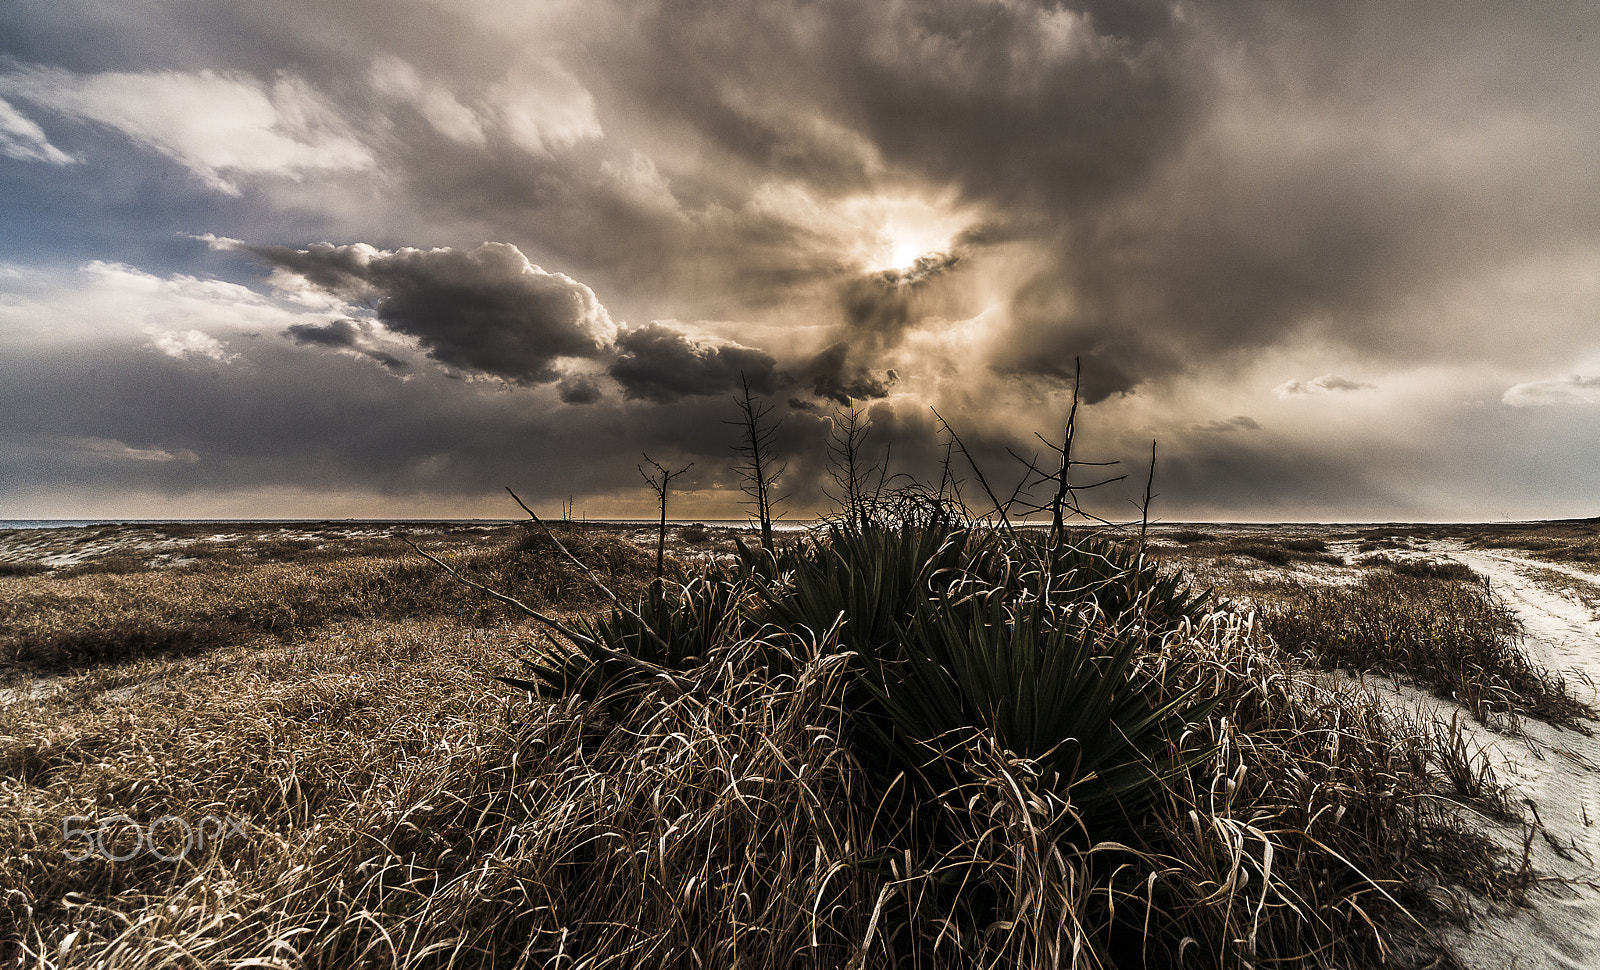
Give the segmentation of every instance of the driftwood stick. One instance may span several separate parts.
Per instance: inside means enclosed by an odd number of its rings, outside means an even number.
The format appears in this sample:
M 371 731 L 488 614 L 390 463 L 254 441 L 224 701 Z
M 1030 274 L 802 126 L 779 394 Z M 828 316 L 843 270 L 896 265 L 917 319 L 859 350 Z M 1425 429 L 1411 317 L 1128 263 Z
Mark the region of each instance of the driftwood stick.
M 535 514 L 507 485 L 506 489 L 511 496 L 543 531 L 565 557 L 585 573 L 587 577 L 614 605 L 622 606 L 621 601 L 599 578 L 589 567 L 576 557 L 560 542 L 542 519 Z
M 666 669 L 606 646 L 569 628 L 558 620 L 533 608 L 518 600 L 467 578 L 443 561 L 423 550 L 407 537 L 406 542 L 419 554 L 442 569 L 455 580 L 492 598 L 515 608 L 553 629 L 571 641 L 630 668 L 650 679 L 662 678 L 678 694 L 684 693 L 686 688 L 679 678 Z

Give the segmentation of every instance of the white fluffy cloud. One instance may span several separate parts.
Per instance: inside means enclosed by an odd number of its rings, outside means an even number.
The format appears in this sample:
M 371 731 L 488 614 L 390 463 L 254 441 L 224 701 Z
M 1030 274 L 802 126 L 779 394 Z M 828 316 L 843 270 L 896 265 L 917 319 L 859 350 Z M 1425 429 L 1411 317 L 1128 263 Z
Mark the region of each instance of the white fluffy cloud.
M 246 74 L 214 71 L 80 74 L 57 68 L 22 66 L 0 74 L 0 92 L 68 117 L 105 125 L 183 165 L 214 189 L 239 195 L 239 176 L 270 175 L 299 178 L 308 173 L 368 169 L 375 163 L 372 154 L 356 138 L 332 104 L 306 82 L 290 74 L 281 74 L 268 84 Z
M 127 461 L 164 463 L 173 462 L 194 463 L 200 460 L 198 454 L 191 449 L 185 448 L 168 449 L 159 447 L 137 448 L 118 440 L 92 437 L 70 439 L 67 443 L 75 448 L 94 454 Z
M 1515 407 L 1590 405 L 1600 404 L 1600 376 L 1586 376 L 1574 374 L 1563 378 L 1518 384 L 1508 389 L 1502 397 L 1503 403 Z
M 463 144 L 480 146 L 487 142 L 483 122 L 477 111 L 463 103 L 443 84 L 423 78 L 410 63 L 392 56 L 385 56 L 375 60 L 369 77 L 375 90 L 392 99 L 410 104 L 441 134 Z
M 40 125 L 18 112 L 16 108 L 0 98 L 0 154 L 16 159 L 38 161 L 59 165 L 69 164 L 75 161 L 73 157 L 52 145 Z
M 216 338 L 198 330 L 173 331 L 152 329 L 147 331 L 151 346 L 167 356 L 177 359 L 203 358 L 225 363 L 231 361 L 236 355 L 227 354 L 223 343 Z
M 1366 382 L 1348 378 L 1333 374 L 1326 374 L 1311 380 L 1292 379 L 1277 386 L 1273 391 L 1278 397 L 1286 399 L 1291 397 L 1331 392 L 1374 389 L 1376 385 Z

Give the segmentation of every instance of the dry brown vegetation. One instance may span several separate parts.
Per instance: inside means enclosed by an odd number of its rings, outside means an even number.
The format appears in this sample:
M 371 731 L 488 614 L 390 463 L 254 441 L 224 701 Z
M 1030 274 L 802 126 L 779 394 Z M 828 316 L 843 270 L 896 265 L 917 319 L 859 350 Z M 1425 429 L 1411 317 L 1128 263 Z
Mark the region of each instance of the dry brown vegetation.
M 1401 577 L 1380 566 L 1343 601 L 1292 580 L 1278 587 L 1283 604 L 1302 596 L 1322 625 L 1292 635 L 1229 610 L 1189 618 L 1150 640 L 1134 675 L 1174 696 L 1195 689 L 1219 706 L 1172 743 L 1195 762 L 1166 786 L 1134 843 L 1061 839 L 1076 811 L 1036 761 L 991 743 L 964 752 L 967 787 L 925 807 L 946 821 L 938 843 L 890 811 L 851 742 L 849 657 L 832 641 L 728 639 L 692 671 L 695 691 L 538 698 L 492 684 L 540 641 L 519 619 L 379 538 L 341 548 L 332 540 L 213 547 L 195 564 L 98 572 L 83 568 L 0 578 L 0 642 L 17 671 L 0 738 L 0 959 L 35 967 L 559 967 L 1342 966 L 1451 964 L 1429 926 L 1467 916 L 1468 897 L 1519 899 L 1532 883 L 1526 860 L 1495 853 L 1458 805 L 1508 817 L 1513 811 L 1487 764 L 1449 726 L 1394 717 L 1360 691 L 1334 689 L 1304 674 L 1307 661 L 1332 666 L 1393 663 L 1453 612 L 1476 610 L 1469 583 Z M 598 607 L 594 589 L 539 536 L 512 531 L 418 540 L 467 575 L 565 613 Z M 125 863 L 69 859 L 63 817 L 232 817 L 242 831 L 170 862 L 142 852 Z M 654 572 L 651 554 L 611 535 L 589 531 L 560 537 L 624 597 L 637 597 Z M 1266 562 L 1249 549 L 1280 550 L 1293 567 L 1333 568 L 1326 548 L 1300 538 L 1193 536 L 1185 553 L 1250 570 Z M 1410 634 L 1363 661 L 1332 651 L 1345 622 L 1389 624 L 1416 602 L 1428 603 Z M 1531 716 L 1578 717 L 1536 704 L 1549 685 L 1496 675 L 1477 695 Z M 1458 666 L 1508 642 L 1503 620 L 1486 614 L 1483 636 L 1464 644 Z M 26 675 L 88 668 L 35 691 Z
M 503 623 L 514 617 L 504 607 L 467 592 L 393 536 L 349 541 L 255 539 L 232 543 L 204 540 L 182 546 L 183 564 L 152 568 L 149 555 L 121 550 L 53 571 L 29 570 L 23 575 L 0 576 L 0 669 L 20 673 L 51 673 L 147 657 L 192 653 L 260 636 L 291 642 L 336 621 L 357 619 L 394 620 L 450 616 L 479 624 Z M 465 573 L 489 584 L 515 589 L 533 602 L 581 608 L 597 603 L 597 594 L 580 570 L 549 554 L 548 540 L 519 527 L 485 535 L 478 531 L 417 538 Z M 623 592 L 635 595 L 652 576 L 650 558 L 628 541 L 595 529 L 570 533 L 573 548 Z

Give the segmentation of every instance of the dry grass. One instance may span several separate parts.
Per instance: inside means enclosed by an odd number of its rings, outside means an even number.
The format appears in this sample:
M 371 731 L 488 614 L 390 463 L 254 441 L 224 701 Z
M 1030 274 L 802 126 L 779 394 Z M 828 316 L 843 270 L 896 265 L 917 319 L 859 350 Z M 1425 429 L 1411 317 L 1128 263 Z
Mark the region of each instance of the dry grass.
M 1239 615 L 1221 615 L 1170 645 L 1164 659 L 1223 701 L 1227 716 L 1209 720 L 1186 743 L 1213 750 L 1205 767 L 1171 789 L 1158 843 L 1168 864 L 1153 897 L 1164 904 L 1163 918 L 1180 920 L 1192 942 L 1175 941 L 1190 966 L 1346 966 L 1407 965 L 1434 950 L 1428 926 L 1469 917 L 1462 889 L 1480 897 L 1520 900 L 1533 881 L 1526 861 L 1502 858 L 1490 840 L 1474 830 L 1464 804 L 1497 817 L 1510 817 L 1511 808 L 1485 757 L 1469 749 L 1457 725 L 1412 721 L 1392 714 L 1362 689 L 1318 685 Z
M 1173 553 L 1173 558 L 1186 562 L 1209 560 L 1224 561 L 1240 557 L 1281 568 L 1302 564 L 1345 565 L 1343 559 L 1328 552 L 1327 542 L 1321 538 L 1301 536 L 1281 537 L 1255 532 L 1226 536 L 1221 536 L 1195 531 L 1181 531 L 1167 537 L 1183 545 L 1182 551 Z
M 1416 558 L 1396 559 L 1380 555 L 1362 560 L 1361 565 L 1368 568 L 1385 568 L 1398 575 L 1412 578 L 1446 580 L 1460 582 L 1481 582 L 1481 577 L 1464 564 L 1452 559 Z
M 353 628 L 332 639 L 347 654 L 308 679 L 296 653 L 232 657 L 250 669 L 206 677 L 202 696 L 175 689 L 144 694 L 133 704 L 57 701 L 17 710 L 4 755 L 5 851 L 0 874 L 10 916 L 5 958 L 46 966 L 225 966 L 256 959 L 270 966 L 545 966 L 587 955 L 595 966 L 689 965 L 692 952 L 712 966 L 841 963 L 863 932 L 872 901 L 844 862 L 872 847 L 857 818 L 832 813 L 851 777 L 823 703 L 832 694 L 838 662 L 818 662 L 780 689 L 748 674 L 722 685 L 714 700 L 652 707 L 626 726 L 606 719 L 598 707 L 497 696 L 475 672 L 507 665 L 504 642 L 452 626 L 407 624 L 396 628 Z M 67 860 L 61 818 L 71 815 L 240 819 L 244 831 L 172 863 L 143 852 L 126 864 Z
M 1452 884 L 1498 895 L 1516 892 L 1525 875 L 1472 839 L 1440 796 L 1456 794 L 1442 765 L 1465 764 L 1431 733 L 1384 718 L 1369 701 L 1312 688 L 1235 616 L 1172 635 L 1152 659 L 1227 695 L 1230 716 L 1209 721 L 1188 743 L 1217 749 L 1190 781 L 1177 787 L 1143 850 L 1104 844 L 1081 850 L 1040 838 L 1072 811 L 1016 757 L 992 748 L 978 753 L 987 769 L 953 806 L 967 837 L 936 856 L 884 828 L 841 736 L 842 655 L 804 658 L 792 680 L 728 663 L 691 698 L 637 697 L 632 713 L 613 719 L 602 704 L 538 701 L 488 690 L 480 674 L 510 664 L 504 639 L 452 624 L 344 625 L 314 643 L 139 665 L 159 686 L 121 701 L 86 688 L 13 708 L 0 763 L 8 958 L 39 967 L 289 966 L 1120 966 L 1155 965 L 1240 966 L 1275 960 L 1292 966 L 1366 965 L 1398 946 L 1432 946 L 1405 908 L 1434 919 L 1449 913 L 1432 887 Z M 67 860 L 62 818 L 239 818 L 244 831 L 171 863 L 143 854 L 125 864 Z M 945 884 L 952 873 L 990 900 L 996 923 L 964 939 Z
M 881 805 L 852 754 L 843 699 L 849 655 L 812 644 L 770 673 L 773 642 L 728 642 L 693 673 L 695 690 L 675 698 L 645 690 L 597 701 L 539 700 L 492 685 L 527 648 L 468 593 L 383 556 L 356 556 L 313 568 L 285 563 L 13 580 L 63 632 L 93 604 L 162 621 L 209 595 L 238 608 L 253 642 L 217 645 L 195 656 L 119 659 L 7 707 L 0 753 L 0 961 L 32 967 L 868 967 L 1405 966 L 1447 959 L 1426 926 L 1464 914 L 1461 892 L 1515 899 L 1528 885 L 1527 861 L 1500 857 L 1462 821 L 1463 804 L 1504 816 L 1508 805 L 1486 762 L 1447 726 L 1398 720 L 1366 694 L 1324 688 L 1238 612 L 1183 623 L 1142 657 L 1141 675 L 1173 692 L 1197 685 L 1222 706 L 1176 742 L 1204 759 L 1169 789 L 1134 845 L 1074 845 L 1049 835 L 1071 827 L 1073 810 L 1030 762 L 992 744 L 971 746 L 967 786 L 930 806 L 960 838 L 931 849 Z M 243 831 L 170 862 L 142 852 L 125 863 L 68 859 L 63 817 L 233 817 Z M 569 606 L 588 604 L 542 549 L 506 545 L 480 553 L 458 549 L 451 560 L 487 579 L 509 575 Z M 647 579 L 650 557 L 595 541 L 575 551 L 625 583 Z M 292 627 L 259 626 L 281 597 L 299 606 Z M 363 576 L 399 586 L 388 593 L 360 585 Z
M 1527 551 L 1534 558 L 1574 565 L 1592 570 L 1600 566 L 1600 523 L 1594 519 L 1580 522 L 1479 527 L 1470 531 L 1467 536 L 1469 543 L 1475 547 L 1493 549 L 1500 548 Z
M 139 556 L 120 551 L 50 574 L 0 577 L 0 667 L 36 675 L 146 657 L 192 654 L 257 636 L 292 641 L 337 620 L 456 616 L 484 625 L 519 619 L 502 607 L 469 594 L 395 538 L 358 539 L 341 547 L 307 540 L 246 542 L 237 550 L 224 543 L 196 543 L 185 550 L 186 555 L 206 557 L 186 565 L 155 569 Z M 464 546 L 460 539 L 418 537 L 426 548 L 455 549 L 443 553 L 456 569 L 536 603 L 583 607 L 597 602 L 595 590 L 579 570 L 556 557 L 520 528 L 491 543 Z M 574 549 L 624 596 L 638 592 L 653 574 L 653 559 L 628 541 L 598 531 L 568 536 Z

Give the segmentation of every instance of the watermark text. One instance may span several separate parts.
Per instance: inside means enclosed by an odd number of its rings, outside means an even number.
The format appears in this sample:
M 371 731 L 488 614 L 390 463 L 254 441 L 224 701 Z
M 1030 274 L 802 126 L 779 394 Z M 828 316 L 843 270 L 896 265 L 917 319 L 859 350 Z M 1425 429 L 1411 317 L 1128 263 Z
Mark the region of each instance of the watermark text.
M 195 823 L 176 815 L 163 816 L 143 825 L 129 816 L 119 814 L 96 819 L 88 816 L 69 816 L 63 819 L 63 836 L 67 843 L 64 853 L 69 861 L 83 861 L 97 856 L 113 862 L 127 862 L 144 853 L 167 862 L 182 860 L 190 853 L 243 833 L 243 823 L 230 817 L 205 816 Z

